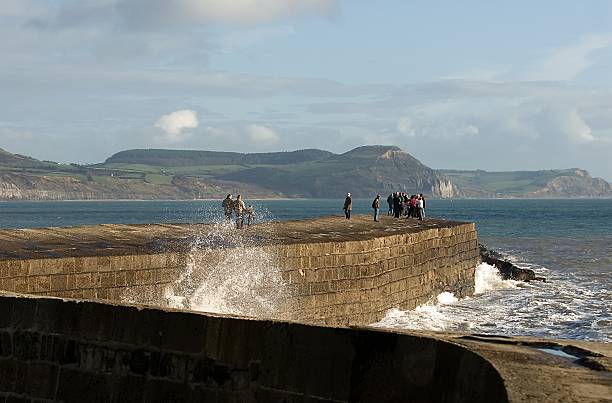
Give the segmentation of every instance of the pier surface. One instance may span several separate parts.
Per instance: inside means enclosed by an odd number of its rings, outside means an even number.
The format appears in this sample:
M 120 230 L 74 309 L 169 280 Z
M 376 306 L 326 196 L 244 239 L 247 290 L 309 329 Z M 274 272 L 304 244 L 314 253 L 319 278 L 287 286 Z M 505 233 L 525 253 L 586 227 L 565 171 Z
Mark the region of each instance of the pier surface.
M 37 228 L 31 229 L 8 229 L 0 230 L 0 259 L 36 259 L 93 256 L 110 256 L 134 254 L 157 253 L 171 251 L 178 252 L 188 250 L 196 237 L 209 235 L 219 224 L 103 224 L 90 226 Z M 435 228 L 450 228 L 467 223 L 446 220 L 430 219 L 422 222 L 414 219 L 397 219 L 383 215 L 380 222 L 374 222 L 370 216 L 358 215 L 347 221 L 344 217 L 327 217 L 310 220 L 299 220 L 261 223 L 236 230 L 237 237 L 249 240 L 250 244 L 265 245 L 276 245 L 303 244 L 323 242 L 336 242 L 359 241 L 401 234 L 411 234 Z M 233 226 L 230 222 L 228 230 Z

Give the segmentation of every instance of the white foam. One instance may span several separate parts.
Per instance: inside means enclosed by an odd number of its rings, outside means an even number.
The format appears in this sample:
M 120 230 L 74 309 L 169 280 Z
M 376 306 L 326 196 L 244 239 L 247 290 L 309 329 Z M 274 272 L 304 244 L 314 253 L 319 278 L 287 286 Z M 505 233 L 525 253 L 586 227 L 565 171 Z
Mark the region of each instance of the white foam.
M 458 300 L 454 295 L 453 293 L 447 292 L 442 292 L 437 296 L 437 300 L 438 304 L 442 305 L 451 304 L 457 302 Z
M 264 317 L 272 317 L 286 299 L 287 288 L 283 282 L 280 269 L 275 263 L 275 257 L 270 249 L 258 244 L 253 236 L 248 236 L 244 230 L 237 230 L 232 223 L 219 222 L 206 229 L 207 233 L 199 234 L 192 243 L 191 251 L 188 255 L 186 267 L 167 294 L 166 301 L 170 306 L 207 312 Z
M 475 294 L 482 294 L 494 290 L 498 290 L 508 288 L 516 288 L 518 282 L 511 280 L 503 280 L 497 268 L 486 263 L 481 263 L 476 267 L 475 276 Z

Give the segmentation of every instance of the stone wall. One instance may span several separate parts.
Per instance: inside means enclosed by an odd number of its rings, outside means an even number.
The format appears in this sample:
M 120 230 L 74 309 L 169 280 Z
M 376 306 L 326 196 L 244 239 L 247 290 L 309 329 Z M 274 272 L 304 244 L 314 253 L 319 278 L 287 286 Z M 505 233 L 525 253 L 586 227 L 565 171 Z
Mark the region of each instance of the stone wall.
M 476 231 L 473 224 L 464 224 L 446 228 L 434 228 L 414 233 L 375 238 L 370 240 L 335 243 L 299 244 L 286 246 L 281 249 L 280 265 L 284 268 L 284 276 L 292 290 L 291 317 L 303 322 L 333 325 L 361 325 L 376 322 L 391 308 L 412 309 L 445 291 L 453 292 L 457 297 L 471 295 L 474 290 L 474 272 L 479 260 Z
M 0 399 L 8 401 L 121 402 L 153 402 L 188 401 L 227 402 L 274 401 L 297 402 L 397 401 L 428 402 L 432 401 L 507 402 L 505 388 L 498 372 L 485 359 L 463 347 L 433 338 L 363 329 L 341 329 L 206 315 L 202 314 L 96 303 L 0 295 Z
M 474 285 L 474 270 L 479 260 L 476 232 L 473 224 L 458 224 L 445 228 L 433 228 L 369 239 L 338 242 L 299 243 L 257 246 L 269 259 L 264 265 L 277 264 L 282 277 L 282 298 L 276 311 L 266 314 L 272 317 L 311 323 L 334 325 L 363 325 L 379 321 L 390 308 L 412 309 L 444 291 L 451 291 L 458 297 L 471 295 Z M 12 292 L 72 298 L 122 301 L 167 306 L 166 294 L 170 294 L 184 272 L 192 251 L 168 253 L 69 257 L 38 259 L 0 259 L 0 289 Z M 199 277 L 205 277 L 209 274 L 204 266 L 213 267 L 226 255 L 233 253 L 231 249 L 199 251 L 206 252 L 206 262 L 200 262 Z M 277 287 L 260 292 L 274 294 L 281 292 Z M 197 284 L 197 276 L 191 281 Z M 238 314 L 250 314 L 239 310 Z
M 0 290 L 19 293 L 82 299 L 111 300 L 138 300 L 139 302 L 156 304 L 162 301 L 165 287 L 175 280 L 178 272 L 184 267 L 185 255 L 178 253 L 156 254 L 71 257 L 40 259 L 14 259 L 0 260 Z

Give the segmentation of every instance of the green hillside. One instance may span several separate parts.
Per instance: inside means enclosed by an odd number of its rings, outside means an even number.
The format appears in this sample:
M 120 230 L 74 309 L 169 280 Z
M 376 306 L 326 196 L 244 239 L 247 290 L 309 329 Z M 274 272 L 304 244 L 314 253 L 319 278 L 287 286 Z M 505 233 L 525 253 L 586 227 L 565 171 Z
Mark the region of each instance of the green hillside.
M 471 171 L 453 170 L 439 170 L 459 187 L 465 196 L 476 197 L 602 197 L 609 197 L 612 190 L 607 182 L 602 179 L 591 177 L 586 170 L 575 168 L 571 169 L 530 171 L 491 172 L 480 170 Z
M 287 152 L 244 154 L 240 153 L 187 150 L 130 150 L 119 152 L 100 164 L 88 165 L 66 164 L 44 161 L 0 150 L 0 200 L 127 199 L 174 199 L 221 198 L 227 193 L 244 193 L 248 198 L 293 197 L 341 198 L 349 191 L 356 197 L 371 197 L 376 194 L 386 195 L 394 191 L 424 194 L 435 197 L 612 197 L 612 187 L 604 180 L 590 177 L 587 171 L 578 169 L 539 171 L 494 172 L 449 170 L 437 171 L 428 167 L 399 147 L 378 145 L 359 147 L 342 154 L 313 149 Z

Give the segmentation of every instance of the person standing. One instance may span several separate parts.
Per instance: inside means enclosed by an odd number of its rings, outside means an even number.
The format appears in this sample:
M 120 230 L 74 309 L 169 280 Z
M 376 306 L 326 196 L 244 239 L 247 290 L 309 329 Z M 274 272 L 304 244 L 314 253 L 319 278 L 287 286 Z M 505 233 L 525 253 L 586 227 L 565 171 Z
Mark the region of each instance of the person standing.
M 233 203 L 232 196 L 231 194 L 227 194 L 226 198 L 222 201 L 222 206 L 224 210 L 225 218 L 226 222 L 230 223 L 232 219 Z
M 400 217 L 401 209 L 401 197 L 399 192 L 396 192 L 393 197 L 393 209 L 395 219 Z
M 352 208 L 352 200 L 350 192 L 349 194 L 348 192 L 344 203 L 343 209 L 345 212 L 345 217 L 346 219 L 350 219 Z
M 374 221 L 377 222 L 378 222 L 380 207 L 380 200 L 381 196 L 377 194 L 374 200 L 373 199 L 372 207 L 374 210 Z
M 416 201 L 417 203 L 417 215 L 419 220 L 422 221 L 423 221 L 424 209 L 424 200 L 419 196 Z
M 243 227 L 244 219 L 245 202 L 242 199 L 240 194 L 238 194 L 236 199 L 233 204 L 233 209 L 236 214 L 236 228 L 241 228 Z
M 426 216 L 425 209 L 426 211 L 426 200 L 423 194 L 420 194 L 420 197 L 422 201 L 423 206 L 422 215 L 423 220 Z
M 387 215 L 393 215 L 393 193 L 392 193 L 388 195 L 387 199 L 388 207 L 388 211 Z
M 254 223 L 254 208 L 252 205 L 248 205 L 245 211 L 245 212 L 247 216 L 247 226 L 249 226 Z

